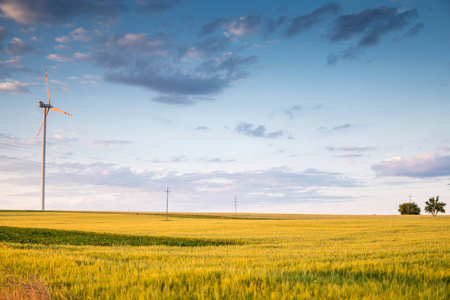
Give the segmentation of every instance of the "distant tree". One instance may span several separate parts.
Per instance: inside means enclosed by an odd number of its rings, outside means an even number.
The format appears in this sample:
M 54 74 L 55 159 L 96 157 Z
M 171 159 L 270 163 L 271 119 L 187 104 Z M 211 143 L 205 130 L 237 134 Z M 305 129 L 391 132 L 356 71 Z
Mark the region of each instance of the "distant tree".
M 402 215 L 420 215 L 421 210 L 419 206 L 414 202 L 407 202 L 399 205 L 399 209 L 398 210 L 401 214 Z
M 439 212 L 441 213 L 445 213 L 445 211 L 444 207 L 446 204 L 447 203 L 439 202 L 439 196 L 437 196 L 436 199 L 433 197 L 428 200 L 430 201 L 425 202 L 426 206 L 425 207 L 425 211 L 432 214 L 435 217 Z

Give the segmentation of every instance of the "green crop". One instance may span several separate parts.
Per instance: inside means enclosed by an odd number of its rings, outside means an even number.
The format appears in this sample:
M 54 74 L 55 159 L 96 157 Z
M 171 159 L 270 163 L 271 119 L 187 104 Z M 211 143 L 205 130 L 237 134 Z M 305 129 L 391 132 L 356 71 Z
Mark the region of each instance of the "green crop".
M 0 226 L 0 241 L 13 243 L 30 244 L 55 245 L 71 245 L 114 246 L 144 246 L 157 245 L 178 246 L 182 247 L 187 246 L 193 247 L 198 246 L 210 246 L 240 244 L 240 241 L 223 240 L 201 239 L 173 237 L 120 235 L 118 234 L 98 233 L 50 229 L 34 228 L 25 228 Z
M 162 215 L 143 214 L 48 212 L 0 212 L 0 226 L 27 228 L 55 229 L 58 233 L 71 235 L 70 231 L 84 232 L 88 236 L 106 236 L 127 238 L 160 237 L 218 241 L 241 242 L 197 247 L 184 247 L 165 245 L 133 246 L 120 244 L 102 245 L 77 245 L 62 243 L 52 244 L 5 241 L 0 242 L 0 299 L 7 298 L 15 291 L 22 299 L 34 291 L 40 291 L 38 298 L 63 299 L 221 299 L 448 299 L 450 295 L 450 218 L 445 216 L 351 216 L 228 214 L 171 215 L 166 223 Z

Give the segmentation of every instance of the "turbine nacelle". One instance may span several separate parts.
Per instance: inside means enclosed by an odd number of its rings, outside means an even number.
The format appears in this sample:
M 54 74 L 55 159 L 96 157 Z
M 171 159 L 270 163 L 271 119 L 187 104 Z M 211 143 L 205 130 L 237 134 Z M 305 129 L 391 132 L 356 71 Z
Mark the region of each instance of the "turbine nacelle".
M 55 107 L 50 104 L 46 104 L 42 101 L 39 102 L 39 107 L 47 109 L 51 109 L 51 110 L 63 113 L 67 115 L 72 116 L 72 115 Z M 48 114 L 49 110 L 46 110 L 46 114 Z M 44 125 L 41 125 L 41 129 L 42 127 Z M 39 132 L 38 135 L 39 137 Z M 40 130 L 39 131 L 40 133 Z
M 39 102 L 39 107 L 46 108 L 51 108 L 53 107 L 49 104 L 46 104 L 42 101 Z

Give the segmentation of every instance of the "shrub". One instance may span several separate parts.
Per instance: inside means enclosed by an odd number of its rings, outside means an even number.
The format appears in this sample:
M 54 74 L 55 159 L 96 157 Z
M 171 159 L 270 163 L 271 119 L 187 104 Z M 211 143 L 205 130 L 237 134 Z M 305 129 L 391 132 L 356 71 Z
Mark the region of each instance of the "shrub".
M 400 204 L 399 207 L 398 211 L 402 214 L 400 215 L 420 215 L 421 210 L 419 206 L 414 202 L 405 202 L 407 203 Z

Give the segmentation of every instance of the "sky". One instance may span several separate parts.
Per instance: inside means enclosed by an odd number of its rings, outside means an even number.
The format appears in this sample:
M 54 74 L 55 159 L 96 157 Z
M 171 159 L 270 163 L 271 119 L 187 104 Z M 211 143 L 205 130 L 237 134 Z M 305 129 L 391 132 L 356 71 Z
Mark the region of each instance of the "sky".
M 47 69 L 51 105 L 73 115 L 50 111 L 47 118 L 46 185 L 46 210 L 138 211 L 164 212 L 169 188 L 169 212 L 235 212 L 319 214 L 398 214 L 399 203 L 417 202 L 424 214 L 425 201 L 439 195 L 442 202 L 450 202 L 450 3 L 446 0 L 321 1 L 317 0 L 280 1 L 100 0 L 0 0 L 0 209 L 40 209 L 42 134 L 36 139 L 45 109 L 38 107 L 39 100 L 48 103 L 44 64 Z

